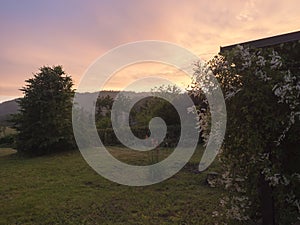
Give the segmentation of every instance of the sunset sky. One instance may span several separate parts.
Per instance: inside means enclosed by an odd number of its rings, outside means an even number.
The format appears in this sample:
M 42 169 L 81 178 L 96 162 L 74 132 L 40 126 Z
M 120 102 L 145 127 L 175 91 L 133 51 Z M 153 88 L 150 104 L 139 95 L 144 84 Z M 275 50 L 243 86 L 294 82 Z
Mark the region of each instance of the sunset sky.
M 23 95 L 18 89 L 25 85 L 24 81 L 29 78 L 43 65 L 62 65 L 67 73 L 72 76 L 76 87 L 85 71 L 95 59 L 116 46 L 130 42 L 144 40 L 160 40 L 172 42 L 188 49 L 196 54 L 201 58 L 207 60 L 219 52 L 219 47 L 227 45 L 299 30 L 300 26 L 300 5 L 298 0 L 238 0 L 220 1 L 192 0 L 188 1 L 166 0 L 162 1 L 138 0 L 119 1 L 109 0 L 90 0 L 86 1 L 72 0 L 53 0 L 49 1 L 27 0 L 16 0 L 4 1 L 0 0 L 0 7 L 0 75 L 1 79 L 0 88 L 0 102 L 9 99 Z M 143 71 L 151 73 L 146 64 L 137 69 L 129 68 L 117 76 L 111 84 L 107 85 L 107 89 L 117 89 L 122 87 L 124 80 L 133 80 L 136 76 L 135 71 Z

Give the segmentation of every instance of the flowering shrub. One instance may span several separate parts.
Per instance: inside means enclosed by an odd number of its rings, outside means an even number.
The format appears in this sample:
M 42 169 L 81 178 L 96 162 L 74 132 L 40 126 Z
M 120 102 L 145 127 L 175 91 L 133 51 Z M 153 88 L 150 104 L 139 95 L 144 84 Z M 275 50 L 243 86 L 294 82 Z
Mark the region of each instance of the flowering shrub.
M 282 56 L 273 49 L 252 49 L 238 46 L 232 50 L 216 56 L 205 65 L 196 64 L 193 90 L 194 94 L 203 95 L 201 88 L 204 71 L 212 71 L 220 82 L 226 103 L 227 111 L 227 132 L 220 156 L 224 169 L 224 174 L 219 181 L 229 192 L 221 201 L 222 210 L 215 212 L 213 216 L 222 216 L 226 224 L 260 224 L 269 221 L 273 224 L 292 224 L 300 219 L 300 191 L 299 187 L 300 181 L 300 169 L 298 165 L 300 158 L 299 146 L 300 142 L 300 73 L 299 69 L 291 66 L 296 64 L 290 64 L 291 60 L 299 61 L 300 43 L 293 43 L 291 48 L 290 44 L 282 45 L 278 50 L 283 52 Z M 203 131 L 203 137 L 207 138 L 209 131 L 209 111 L 198 109 L 200 125 Z M 286 51 L 289 48 L 298 50 L 293 52 Z

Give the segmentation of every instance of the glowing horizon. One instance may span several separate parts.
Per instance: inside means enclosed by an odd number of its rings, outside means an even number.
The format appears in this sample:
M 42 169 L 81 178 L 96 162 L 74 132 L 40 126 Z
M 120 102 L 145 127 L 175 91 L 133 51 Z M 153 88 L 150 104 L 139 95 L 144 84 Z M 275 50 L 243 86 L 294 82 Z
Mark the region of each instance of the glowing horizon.
M 39 2 L 30 0 L 25 2 L 10 1 L 1 4 L 0 12 L 1 39 L 0 44 L 1 53 L 0 58 L 1 69 L 0 74 L 1 79 L 0 90 L 0 102 L 17 97 L 22 96 L 20 88 L 25 85 L 25 80 L 31 77 L 42 65 L 62 65 L 67 74 L 72 76 L 76 88 L 82 76 L 91 63 L 97 58 L 113 48 L 125 43 L 143 40 L 159 40 L 172 42 L 190 50 L 206 61 L 218 53 L 219 47 L 299 30 L 300 18 L 300 6 L 296 0 L 292 0 L 287 3 L 283 1 L 275 0 L 263 1 L 259 0 L 205 1 L 192 1 L 176 4 L 170 0 L 161 2 L 137 1 L 122 2 L 114 1 L 91 1 L 87 4 L 78 0 L 70 1 L 66 0 L 60 1 L 56 0 L 49 2 Z M 136 73 L 125 70 L 106 88 L 111 89 L 122 89 L 123 80 L 129 80 L 141 73 L 149 73 L 149 67 L 139 68 Z M 167 71 L 152 71 L 152 73 L 167 73 Z

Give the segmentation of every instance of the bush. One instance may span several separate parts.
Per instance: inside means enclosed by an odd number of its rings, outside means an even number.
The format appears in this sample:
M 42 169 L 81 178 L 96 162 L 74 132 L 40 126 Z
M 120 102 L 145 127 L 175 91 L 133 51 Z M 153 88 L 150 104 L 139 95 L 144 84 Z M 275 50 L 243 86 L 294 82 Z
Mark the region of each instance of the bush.
M 0 147 L 3 148 L 14 148 L 15 146 L 15 142 L 16 134 L 10 134 L 5 136 L 1 138 L 0 139 Z
M 300 43 L 291 44 L 295 50 L 294 55 L 288 44 L 282 45 L 289 53 L 281 56 L 272 49 L 251 49 L 240 46 L 215 58 L 209 62 L 208 66 L 218 79 L 221 85 L 226 102 L 227 114 L 227 128 L 224 142 L 220 156 L 224 172 L 220 180 L 228 192 L 221 201 L 219 215 L 229 224 L 294 224 L 299 218 L 300 182 L 299 158 L 300 104 L 299 100 L 300 92 L 299 53 Z M 200 75 L 203 70 L 200 66 L 195 71 Z
M 162 147 L 176 147 L 177 144 L 179 140 L 180 136 L 181 129 L 180 126 L 168 126 L 166 136 L 164 140 L 160 145 Z M 104 129 L 98 129 L 98 133 L 101 140 L 104 145 L 120 145 L 121 143 L 117 138 L 113 129 L 114 128 L 108 128 Z M 145 136 L 150 136 L 149 128 L 147 127 L 134 127 L 132 128 L 131 129 L 132 133 L 137 137 L 141 139 L 145 139 L 147 137 Z

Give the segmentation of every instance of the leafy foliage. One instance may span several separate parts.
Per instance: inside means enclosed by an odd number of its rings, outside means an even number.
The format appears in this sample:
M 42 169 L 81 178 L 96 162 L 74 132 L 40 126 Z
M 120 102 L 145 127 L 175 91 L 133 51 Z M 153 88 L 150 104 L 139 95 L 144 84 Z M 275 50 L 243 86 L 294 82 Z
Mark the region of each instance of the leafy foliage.
M 96 119 L 97 127 L 100 129 L 111 128 L 111 111 L 114 100 L 111 96 L 108 95 L 104 97 L 99 97 L 96 102 Z
M 152 118 L 157 117 L 159 117 L 163 119 L 167 125 L 171 125 L 175 126 L 176 125 L 180 125 L 180 119 L 178 114 L 176 110 L 172 104 L 165 100 L 161 98 L 157 97 L 149 97 L 142 101 L 143 102 L 139 108 L 135 110 L 135 114 L 134 119 L 135 119 L 138 126 L 147 126 Z
M 73 138 L 71 118 L 72 112 L 72 98 L 74 94 L 74 90 L 72 89 L 73 83 L 71 77 L 66 75 L 61 66 L 47 67 L 45 66 L 40 69 L 39 73 L 35 74 L 33 78 L 26 80 L 27 84 L 21 90 L 24 94 L 24 98 L 21 98 L 18 102 L 20 106 L 20 112 L 14 118 L 16 128 L 19 131 L 17 141 L 17 148 L 20 152 L 31 155 L 41 155 L 63 150 L 72 147 L 73 143 Z
M 230 224 L 267 224 L 269 220 L 273 224 L 292 224 L 299 218 L 300 208 L 299 199 L 300 195 L 299 184 L 299 168 L 298 164 L 300 159 L 299 148 L 300 141 L 299 137 L 300 125 L 299 119 L 300 113 L 300 72 L 294 67 L 299 65 L 299 58 L 294 57 L 300 48 L 300 43 L 292 43 L 297 50 L 294 55 L 288 54 L 289 44 L 280 46 L 277 50 L 281 50 L 282 57 L 273 49 L 250 49 L 239 46 L 232 50 L 216 57 L 207 64 L 207 68 L 213 72 L 221 84 L 226 102 L 228 120 L 226 137 L 220 157 L 224 167 L 223 179 L 220 181 L 228 191 L 228 195 L 222 199 L 221 204 L 225 210 L 216 213 L 221 216 Z M 196 68 L 196 72 L 203 69 L 204 68 Z
M 180 94 L 180 90 L 174 86 L 165 86 L 163 85 L 152 90 L 152 96 L 144 98 L 136 103 L 130 110 L 129 117 L 129 121 L 131 128 L 131 130 L 136 137 L 143 139 L 150 136 L 149 129 L 149 123 L 152 118 L 159 117 L 165 121 L 167 125 L 167 132 L 166 137 L 161 146 L 170 147 L 176 146 L 180 135 L 180 118 L 175 108 L 167 101 L 164 98 L 176 101 L 180 101 L 180 98 L 176 100 Z M 114 98 L 108 95 L 104 96 L 98 98 L 96 104 L 96 122 L 100 138 L 105 145 L 121 145 L 120 141 L 117 138 L 112 127 L 111 118 L 111 112 L 114 102 L 116 102 L 122 110 L 128 112 L 132 99 L 125 94 L 120 93 Z M 116 121 L 121 120 L 122 112 L 115 114 L 116 118 L 114 118 Z

